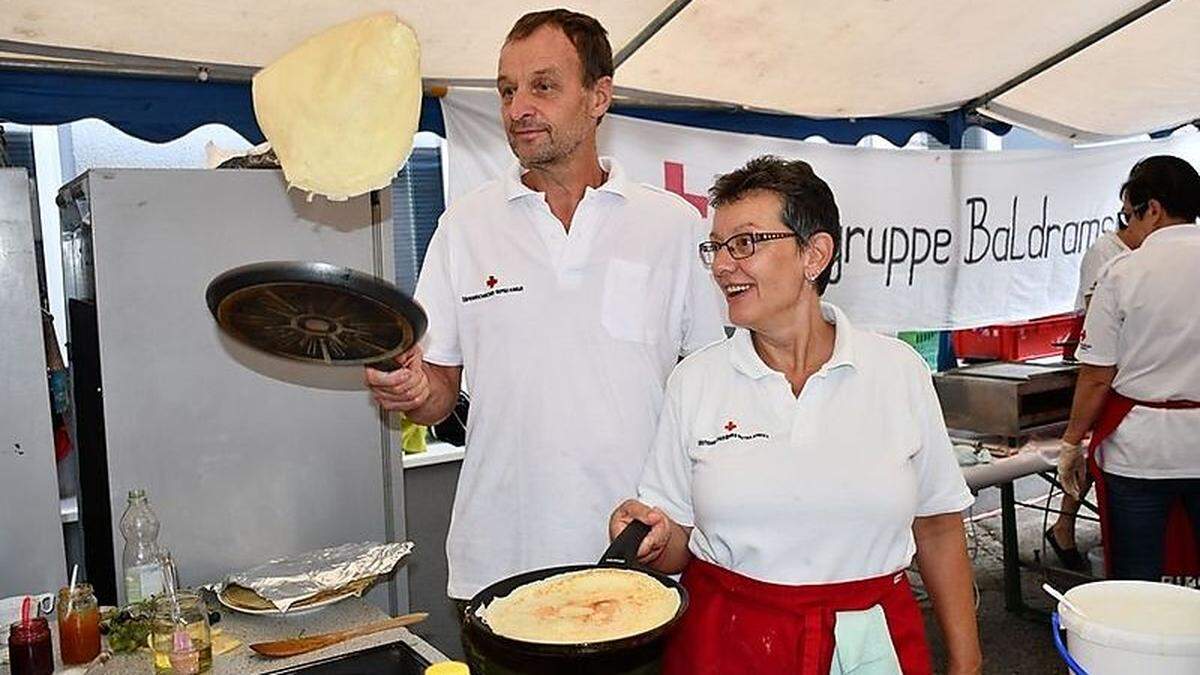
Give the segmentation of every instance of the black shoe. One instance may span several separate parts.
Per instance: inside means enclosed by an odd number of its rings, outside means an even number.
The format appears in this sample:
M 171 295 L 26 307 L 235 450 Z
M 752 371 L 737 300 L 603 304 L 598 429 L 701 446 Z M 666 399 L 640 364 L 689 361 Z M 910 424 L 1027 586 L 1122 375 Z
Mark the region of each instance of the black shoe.
M 1052 549 L 1065 568 L 1071 571 L 1082 572 L 1087 569 L 1087 563 L 1076 547 L 1064 548 L 1059 545 L 1054 535 L 1053 528 L 1044 532 L 1044 538 Z

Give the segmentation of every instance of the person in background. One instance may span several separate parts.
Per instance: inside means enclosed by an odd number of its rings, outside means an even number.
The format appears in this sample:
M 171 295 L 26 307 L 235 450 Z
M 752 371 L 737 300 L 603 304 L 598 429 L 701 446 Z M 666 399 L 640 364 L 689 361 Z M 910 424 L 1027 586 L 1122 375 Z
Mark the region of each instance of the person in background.
M 561 9 L 526 13 L 511 29 L 500 52 L 497 85 L 503 124 L 516 161 L 507 173 L 453 202 L 432 237 L 415 294 L 430 318 L 424 343 L 396 359 L 403 367 L 388 373 L 367 369 L 366 379 L 378 403 L 421 424 L 434 424 L 450 415 L 465 376 L 471 393 L 465 457 L 457 487 L 446 548 L 449 566 L 448 595 L 462 604 L 491 582 L 535 568 L 597 560 L 607 543 L 604 521 L 613 503 L 634 490 L 652 438 L 667 376 L 681 356 L 723 337 L 718 294 L 693 253 L 704 232 L 698 211 L 677 195 L 633 181 L 615 159 L 598 156 L 596 128 L 612 102 L 613 59 L 605 29 L 592 17 Z
M 1072 345 L 1069 354 L 1064 355 L 1073 360 L 1075 356 L 1075 350 L 1089 303 L 1101 272 L 1113 259 L 1138 247 L 1142 240 L 1142 233 L 1129 228 L 1126 212 L 1122 208 L 1117 215 L 1118 230 L 1103 233 L 1086 251 L 1081 262 L 1076 302 L 1077 325 L 1067 343 Z M 1083 499 L 1091 488 L 1091 479 L 1086 477 L 1080 487 L 1080 499 L 1064 492 L 1060 505 L 1058 517 L 1052 526 L 1044 534 L 1046 541 L 1066 568 L 1075 571 L 1084 571 L 1087 565 L 1076 544 L 1075 530 L 1076 518 Z
M 1113 260 L 1101 274 L 1089 306 L 1078 351 L 1081 366 L 1069 423 L 1061 442 L 1058 473 L 1066 491 L 1079 496 L 1088 470 L 1096 483 L 1108 577 L 1149 580 L 1200 575 L 1200 312 L 1196 308 L 1196 294 L 1200 286 L 1200 230 L 1195 223 L 1200 214 L 1200 175 L 1188 162 L 1173 156 L 1153 156 L 1136 163 L 1119 191 L 1125 220 L 1142 239 L 1140 247 Z M 1085 466 L 1081 443 L 1088 431 L 1092 434 Z
M 766 156 L 718 179 L 709 193 L 716 212 L 710 237 L 698 250 L 725 296 L 735 336 L 697 352 L 680 363 L 670 378 L 657 435 L 635 499 L 620 504 L 610 518 L 610 536 L 615 536 L 635 518 L 652 526 L 639 551 L 639 561 L 667 574 L 682 573 L 690 604 L 665 648 L 665 675 L 820 674 L 850 672 L 865 659 L 874 663 L 872 673 L 932 673 L 923 620 L 904 572 L 915 556 L 946 640 L 950 674 L 978 673 L 981 666 L 972 581 L 961 512 L 974 501 L 960 473 L 925 361 L 907 344 L 855 328 L 839 308 L 821 300 L 840 239 L 839 215 L 832 191 L 807 163 Z

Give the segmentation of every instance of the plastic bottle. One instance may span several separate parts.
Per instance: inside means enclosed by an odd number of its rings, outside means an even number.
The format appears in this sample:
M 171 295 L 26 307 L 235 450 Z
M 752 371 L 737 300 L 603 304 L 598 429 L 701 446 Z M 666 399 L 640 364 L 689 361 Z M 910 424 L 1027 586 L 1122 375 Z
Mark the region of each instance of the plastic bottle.
M 134 603 L 162 592 L 164 587 L 160 552 L 157 540 L 160 524 L 148 502 L 144 490 L 131 490 L 128 494 L 127 506 L 120 522 L 120 528 L 125 540 L 122 562 L 123 566 L 126 603 Z

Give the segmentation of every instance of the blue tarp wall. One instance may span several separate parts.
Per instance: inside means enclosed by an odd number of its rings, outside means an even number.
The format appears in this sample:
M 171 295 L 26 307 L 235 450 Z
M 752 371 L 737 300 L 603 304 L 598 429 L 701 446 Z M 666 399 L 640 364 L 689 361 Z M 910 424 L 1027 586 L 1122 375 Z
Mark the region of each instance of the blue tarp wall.
M 218 122 L 235 130 L 252 143 L 261 143 L 264 137 L 255 120 L 249 83 L 204 82 L 73 73 L 0 70 L 0 119 L 25 124 L 60 124 L 91 117 L 102 119 L 129 134 L 155 143 L 176 139 L 199 126 Z M 930 119 L 905 118 L 817 119 L 764 113 L 617 105 L 613 113 L 684 125 L 786 138 L 805 138 L 816 134 L 834 143 L 854 144 L 866 135 L 876 134 L 902 146 L 917 132 L 927 132 L 949 147 L 959 147 L 968 119 L 961 110 Z M 440 100 L 426 96 L 423 106 L 419 128 L 445 136 Z M 1006 133 L 1010 126 L 988 120 L 984 126 L 995 133 Z

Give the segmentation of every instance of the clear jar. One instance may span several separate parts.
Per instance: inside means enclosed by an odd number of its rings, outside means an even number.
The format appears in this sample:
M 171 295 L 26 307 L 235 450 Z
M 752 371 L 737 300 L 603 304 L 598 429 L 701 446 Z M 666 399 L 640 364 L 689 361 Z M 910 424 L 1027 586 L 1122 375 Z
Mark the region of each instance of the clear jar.
M 172 673 L 178 675 L 190 675 L 211 671 L 212 663 L 211 636 L 207 608 L 202 598 L 194 591 L 178 590 L 175 597 L 178 607 L 177 615 L 172 608 L 172 600 L 167 593 L 155 599 L 152 623 L 151 642 L 154 658 L 155 672 L 159 674 Z
M 59 591 L 57 601 L 57 620 L 62 663 L 70 665 L 90 663 L 100 652 L 100 619 L 97 599 L 90 584 L 80 583 L 73 588 L 64 587 Z

